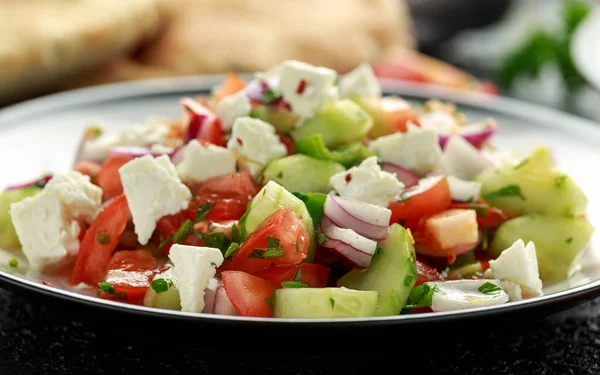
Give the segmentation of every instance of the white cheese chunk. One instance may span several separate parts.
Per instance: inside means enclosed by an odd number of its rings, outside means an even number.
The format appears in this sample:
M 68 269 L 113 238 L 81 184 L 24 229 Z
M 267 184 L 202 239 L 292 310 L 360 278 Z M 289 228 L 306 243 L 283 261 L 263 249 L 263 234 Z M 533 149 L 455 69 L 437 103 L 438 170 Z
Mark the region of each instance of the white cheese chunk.
M 479 199 L 482 186 L 482 183 L 478 181 L 466 181 L 461 179 L 454 176 L 447 176 L 451 197 L 454 201 L 467 202 L 474 201 Z
M 227 144 L 227 148 L 236 152 L 239 156 L 239 164 L 241 168 L 247 170 L 256 180 L 267 164 L 271 162 L 287 155 L 287 149 L 276 134 L 275 128 L 271 125 L 261 120 L 248 117 L 240 117 L 235 120 L 232 131 L 231 137 Z
M 216 268 L 222 265 L 224 259 L 220 250 L 215 248 L 190 246 L 175 244 L 170 248 L 169 257 L 174 266 L 174 272 L 180 294 L 182 311 L 187 312 L 202 312 L 205 306 L 204 296 L 206 287 L 207 289 L 210 279 L 214 277 L 216 273 Z
M 174 150 L 173 148 L 165 146 L 161 144 L 154 144 L 150 147 L 150 151 L 154 154 L 168 154 L 173 152 Z
M 330 178 L 330 183 L 337 193 L 341 196 L 359 200 L 376 205 L 383 206 L 387 206 L 391 201 L 395 201 L 404 186 L 396 177 L 394 174 L 381 170 L 376 157 L 372 156 L 364 160 L 360 165 L 353 167 L 346 171 L 335 174 Z
M 351 98 L 355 96 L 380 97 L 381 95 L 381 86 L 370 64 L 366 63 L 362 63 L 352 71 L 342 76 L 339 82 L 339 88 L 340 96 L 344 98 Z
M 323 107 L 331 101 L 338 97 L 339 93 L 335 84 L 337 77 L 337 73 L 333 70 L 322 67 L 316 67 L 306 63 L 293 60 L 289 60 L 282 63 L 278 71 L 280 76 L 278 82 L 278 88 L 281 92 L 284 100 L 290 104 L 293 112 L 303 118 L 307 118 L 311 117 Z
M 442 155 L 442 151 L 439 144 L 438 135 L 432 129 L 422 129 L 415 126 L 410 126 L 406 133 L 399 132 L 377 138 L 370 143 L 369 148 L 386 162 L 390 162 L 406 169 L 418 175 L 422 176 L 434 169 L 439 162 Z
M 542 282 L 539 276 L 539 272 L 535 246 L 533 242 L 529 242 L 526 246 L 520 238 L 510 247 L 502 252 L 498 258 L 489 262 L 494 278 L 508 281 L 516 283 L 520 285 L 523 292 L 523 296 L 526 298 L 542 295 Z
M 69 222 L 64 206 L 59 198 L 44 191 L 36 195 L 11 204 L 10 209 L 10 215 L 25 256 L 32 268 L 39 272 L 63 265 L 73 260 L 79 249 L 79 238 L 80 228 L 76 221 Z
M 155 158 L 149 155 L 131 160 L 119 169 L 119 173 L 132 218 L 139 243 L 143 245 L 147 244 L 156 226 L 156 222 L 163 216 L 173 214 L 187 208 L 191 197 L 191 192 L 180 180 L 177 175 L 177 171 L 166 154 Z
M 229 132 L 232 128 L 235 119 L 241 117 L 249 116 L 251 109 L 251 104 L 245 89 L 233 94 L 225 97 L 220 100 L 216 107 L 216 115 L 220 119 L 222 131 Z
M 463 279 L 465 280 L 457 280 L 438 282 L 429 282 L 428 285 L 435 285 L 436 289 L 433 295 L 431 309 L 435 312 L 451 311 L 496 305 L 508 302 L 509 298 L 508 294 L 501 288 L 499 280 L 489 280 L 485 279 L 475 280 Z M 490 283 L 500 288 L 492 292 L 484 293 L 479 289 L 486 283 Z
M 188 183 L 198 183 L 213 177 L 224 175 L 235 172 L 237 162 L 235 153 L 229 149 L 211 144 L 205 145 L 200 144 L 197 140 L 191 140 L 183 149 L 182 159 L 176 166 L 178 174 L 182 181 Z
M 80 218 L 90 223 L 94 220 L 101 207 L 102 199 L 102 189 L 91 183 L 90 177 L 74 170 L 66 173 L 54 175 L 44 188 L 44 192 L 57 197 L 64 205 L 68 217 Z
M 511 302 L 518 301 L 523 299 L 522 289 L 520 285 L 519 284 L 508 281 L 500 280 L 500 285 L 508 295 L 509 297 L 509 301 Z
M 446 144 L 442 157 L 435 171 L 437 173 L 460 178 L 464 180 L 471 180 L 486 169 L 494 166 L 493 162 L 482 154 L 481 152 L 460 136 L 455 135 L 450 137 Z
M 460 130 L 459 126 L 454 116 L 447 112 L 439 111 L 431 111 L 423 114 L 419 116 L 418 121 L 421 127 L 425 129 L 430 129 L 434 131 L 438 134 L 457 134 Z

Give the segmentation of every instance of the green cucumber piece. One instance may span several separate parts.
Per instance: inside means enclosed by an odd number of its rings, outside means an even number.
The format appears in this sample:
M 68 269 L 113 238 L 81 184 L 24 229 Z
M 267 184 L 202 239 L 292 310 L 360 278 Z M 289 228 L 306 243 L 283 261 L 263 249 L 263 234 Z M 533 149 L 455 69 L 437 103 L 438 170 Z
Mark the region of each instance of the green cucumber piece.
M 375 316 L 377 307 L 378 293 L 374 291 L 361 291 L 342 288 L 326 287 L 328 288 L 296 288 L 276 289 L 274 296 L 274 317 L 279 318 L 341 318 L 364 317 Z
M 299 119 L 299 117 L 290 111 L 284 108 L 280 108 L 264 105 L 259 105 L 250 111 L 250 117 L 256 118 L 264 121 L 274 126 L 278 133 L 285 134 L 289 134 L 294 128 Z
M 572 218 L 556 216 L 528 215 L 509 220 L 501 224 L 493 238 L 489 251 L 493 256 L 497 256 L 520 238 L 527 244 L 530 240 L 535 244 L 540 278 L 544 281 L 552 282 L 565 280 L 571 276 L 576 269 L 577 264 L 576 258 L 587 246 L 594 231 L 593 227 L 587 219 L 583 217 Z
M 263 182 L 272 180 L 277 182 L 289 191 L 302 193 L 313 192 L 327 193 L 333 189 L 329 182 L 331 176 L 346 170 L 343 166 L 335 162 L 316 159 L 302 154 L 294 154 L 271 162 L 266 168 L 263 173 Z
M 338 280 L 338 285 L 357 290 L 373 290 L 379 293 L 377 312 L 376 316 L 387 316 L 398 315 L 404 306 L 409 295 L 416 282 L 417 278 L 414 244 L 411 234 L 404 228 L 397 224 L 392 224 L 389 229 L 388 237 L 379 244 L 383 252 L 375 255 L 369 267 L 364 270 L 354 269 Z
M 303 201 L 296 197 L 275 181 L 269 181 L 258 193 L 249 204 L 249 209 L 240 222 L 243 226 L 243 231 L 247 236 L 251 233 L 267 218 L 276 212 L 281 208 L 289 205 L 295 214 L 297 214 L 304 222 L 310 238 L 308 253 L 305 262 L 310 262 L 314 257 L 316 246 L 315 231 L 312 219 Z
M 292 132 L 292 137 L 297 141 L 316 134 L 321 134 L 326 147 L 333 148 L 337 146 L 362 140 L 373 126 L 373 120 L 359 105 L 349 99 L 345 99 L 330 103 L 313 117 L 304 121 L 300 127 Z
M 30 186 L 25 188 L 7 191 L 0 194 L 0 247 L 7 249 L 19 248 L 21 245 L 17 235 L 9 212 L 11 204 L 18 202 L 24 199 L 35 195 L 43 189 L 37 186 Z
M 575 217 L 585 213 L 588 202 L 586 195 L 570 177 L 556 169 L 552 162 L 549 150 L 545 147 L 539 147 L 517 165 L 509 164 L 486 170 L 474 179 L 482 183 L 481 195 L 495 207 L 499 208 L 512 217 L 527 214 L 542 214 Z M 511 190 L 513 194 L 501 194 L 502 190 L 507 191 Z
M 144 306 L 174 310 L 181 310 L 180 294 L 175 281 L 172 269 L 171 267 L 165 271 L 155 276 L 153 281 L 160 279 L 165 280 L 168 289 L 159 293 L 156 292 L 152 287 L 148 288 L 143 301 Z
M 314 227 L 318 226 L 321 220 L 324 215 L 324 205 L 327 198 L 327 194 L 317 193 L 305 193 L 305 194 L 294 192 L 292 194 L 303 201 L 313 221 Z
M 360 142 L 356 142 L 343 145 L 334 150 L 330 150 L 326 147 L 321 134 L 315 134 L 297 141 L 294 143 L 295 153 L 304 154 L 322 160 L 330 160 L 338 163 L 348 168 L 358 164 L 368 157 L 376 155 Z

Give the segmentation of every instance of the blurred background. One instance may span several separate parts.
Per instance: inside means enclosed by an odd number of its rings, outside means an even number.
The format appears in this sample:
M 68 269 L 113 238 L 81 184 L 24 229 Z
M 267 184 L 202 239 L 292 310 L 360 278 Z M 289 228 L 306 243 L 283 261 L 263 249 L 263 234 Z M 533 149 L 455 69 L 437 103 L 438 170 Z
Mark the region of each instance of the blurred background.
M 561 109 L 600 121 L 600 1 L 569 0 L 216 0 L 0 0 L 0 107 L 38 96 L 79 87 L 156 77 L 215 73 L 264 71 L 286 59 L 295 59 L 332 68 L 343 74 L 364 61 L 370 61 L 378 76 L 454 87 L 461 90 L 506 95 Z

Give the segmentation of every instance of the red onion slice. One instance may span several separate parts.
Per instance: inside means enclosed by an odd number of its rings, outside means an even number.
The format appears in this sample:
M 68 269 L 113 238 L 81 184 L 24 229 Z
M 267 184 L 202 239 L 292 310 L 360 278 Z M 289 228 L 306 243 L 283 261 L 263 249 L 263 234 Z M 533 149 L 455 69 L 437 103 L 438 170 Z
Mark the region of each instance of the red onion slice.
M 228 296 L 223 285 L 221 280 L 216 278 L 211 278 L 205 292 L 204 298 L 205 306 L 202 313 L 216 314 L 234 316 L 239 315 Z
M 358 200 L 331 195 L 328 195 L 324 205 L 324 214 L 330 219 L 333 224 L 342 228 L 348 228 L 365 237 L 379 240 L 387 238 L 388 232 L 388 226 L 392 212 L 387 208 L 370 204 Z
M 320 226 L 323 233 L 327 237 L 322 246 L 335 252 L 358 267 L 363 268 L 367 268 L 370 264 L 377 246 L 377 242 L 362 236 L 350 229 L 341 228 L 337 226 L 330 220 L 326 217 L 323 217 Z
M 35 180 L 30 181 L 23 183 L 9 186 L 4 189 L 5 191 L 9 191 L 22 189 L 34 186 L 38 186 L 42 188 L 49 182 L 52 177 L 52 175 L 46 175 L 42 177 Z
M 460 131 L 459 135 L 469 142 L 471 144 L 478 149 L 481 149 L 490 138 L 494 135 L 498 128 L 497 123 L 493 120 L 489 119 L 480 123 L 467 125 L 460 127 Z M 452 134 L 439 134 L 439 142 L 442 149 L 444 149 L 449 139 Z
M 387 162 L 383 162 L 381 166 L 381 170 L 391 173 L 395 173 L 398 180 L 404 184 L 406 189 L 410 187 L 415 186 L 419 183 L 419 177 L 407 170 L 395 164 Z
M 194 100 L 190 98 L 183 98 L 180 103 L 184 110 L 184 119 L 183 123 L 186 124 L 186 133 L 184 139 L 184 143 L 186 143 L 193 139 L 197 139 L 198 136 L 202 128 L 206 125 L 215 121 L 216 117 L 210 110 Z

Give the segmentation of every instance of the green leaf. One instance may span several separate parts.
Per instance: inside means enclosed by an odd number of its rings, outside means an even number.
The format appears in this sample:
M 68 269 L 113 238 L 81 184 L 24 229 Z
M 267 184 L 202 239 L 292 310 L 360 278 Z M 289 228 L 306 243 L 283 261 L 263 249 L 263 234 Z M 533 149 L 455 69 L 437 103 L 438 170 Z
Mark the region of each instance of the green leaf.
M 173 237 L 173 243 L 178 243 L 185 239 L 186 238 L 192 233 L 193 233 L 193 224 L 191 220 L 188 219 L 184 221 L 184 222 L 181 226 L 177 231 Z
M 99 289 L 99 293 L 104 294 L 115 294 L 115 292 L 116 292 L 114 288 L 110 283 L 103 281 L 99 282 L 98 283 Z
M 437 286 L 435 284 L 425 283 L 424 284 L 417 286 L 413 288 L 407 302 L 405 308 L 409 309 L 421 307 L 430 307 L 432 303 L 432 299 L 434 294 L 437 290 Z
M 232 257 L 239 251 L 240 245 L 236 242 L 232 242 L 229 246 L 225 252 L 224 257 L 227 258 Z
M 510 184 L 512 185 L 507 185 L 495 191 L 490 192 L 483 195 L 483 198 L 487 200 L 492 200 L 505 197 L 511 197 L 516 196 L 523 200 L 526 200 L 522 193 L 519 185 L 514 185 Z
M 195 218 L 194 223 L 197 223 L 204 220 L 207 214 L 211 211 L 214 206 L 214 203 L 210 202 L 209 202 L 199 205 L 196 211 L 196 215 Z
M 210 234 L 204 233 L 197 233 L 198 237 L 205 240 L 204 246 L 209 247 L 220 249 L 222 253 L 225 253 L 229 247 L 232 242 L 226 237 L 224 233 L 214 233 Z
M 326 237 L 324 233 L 319 233 L 317 237 L 317 241 L 319 245 L 321 245 L 326 241 Z
M 232 224 L 232 238 L 233 242 L 241 243 L 243 239 L 238 225 L 234 224 L 233 226 Z
M 332 310 L 335 306 L 335 301 L 334 299 L 330 297 L 330 304 L 332 308 Z
M 153 280 L 150 284 L 151 287 L 157 294 L 168 291 L 169 287 L 169 283 L 164 279 L 160 278 Z
M 282 95 L 279 91 L 269 88 L 268 88 L 264 90 L 263 95 L 260 100 L 260 103 L 266 105 L 270 104 L 278 100 Z
M 301 280 L 301 270 L 299 266 L 298 265 L 297 270 L 292 281 L 300 282 Z
M 478 288 L 479 291 L 484 294 L 488 295 L 492 295 L 498 293 L 503 290 L 502 289 L 502 288 L 490 282 L 486 282 Z
M 282 280 L 281 285 L 283 288 L 302 288 L 307 287 L 307 284 L 303 283 L 305 282 L 295 281 L 283 281 Z

